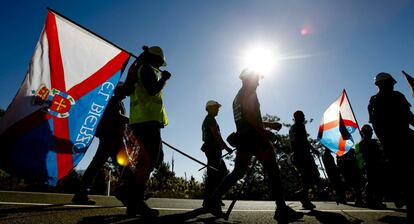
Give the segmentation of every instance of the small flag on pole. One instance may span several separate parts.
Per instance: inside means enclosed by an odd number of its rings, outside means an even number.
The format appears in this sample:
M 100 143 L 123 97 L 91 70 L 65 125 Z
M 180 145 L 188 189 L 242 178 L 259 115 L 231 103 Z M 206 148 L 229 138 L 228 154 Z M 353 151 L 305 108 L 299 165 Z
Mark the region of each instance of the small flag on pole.
M 404 75 L 408 83 L 412 93 L 412 94 L 414 98 L 414 78 L 404 71 L 401 72 L 404 74 Z
M 92 141 L 95 131 L 107 104 L 131 55 L 52 11 L 48 11 L 46 22 L 28 69 L 26 76 L 18 92 L 0 122 L 0 134 L 2 140 L 0 166 L 6 171 L 18 176 L 32 179 L 46 183 L 50 185 L 55 185 L 79 163 Z
M 321 143 L 339 156 L 344 155 L 354 145 L 354 141 L 352 137 L 352 133 L 357 129 L 358 129 L 358 125 L 354 115 L 349 101 L 345 90 L 343 90 L 342 94 L 336 101 L 332 103 L 324 113 L 319 129 L 318 134 L 318 139 Z

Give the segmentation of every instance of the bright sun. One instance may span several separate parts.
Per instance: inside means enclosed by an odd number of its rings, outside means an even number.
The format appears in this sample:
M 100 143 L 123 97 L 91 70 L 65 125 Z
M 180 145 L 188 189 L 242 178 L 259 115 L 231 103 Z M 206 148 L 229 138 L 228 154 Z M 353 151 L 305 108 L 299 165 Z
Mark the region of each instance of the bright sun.
M 244 68 L 245 68 L 256 71 L 265 76 L 269 74 L 274 68 L 277 65 L 278 59 L 275 53 L 275 49 L 268 46 L 260 45 L 258 45 L 247 50 L 243 58 L 243 62 Z

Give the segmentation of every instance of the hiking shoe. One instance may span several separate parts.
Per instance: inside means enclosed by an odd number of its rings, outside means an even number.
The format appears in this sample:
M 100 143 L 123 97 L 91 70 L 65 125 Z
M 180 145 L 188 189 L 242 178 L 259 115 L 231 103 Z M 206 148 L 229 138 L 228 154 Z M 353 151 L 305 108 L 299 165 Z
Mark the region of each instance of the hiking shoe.
M 375 209 L 380 210 L 385 209 L 387 208 L 385 204 L 381 202 L 368 202 L 367 205 L 367 207 L 371 209 Z
M 155 209 L 150 208 L 145 202 L 146 201 L 141 201 L 137 203 L 139 204 L 129 205 L 127 206 L 126 211 L 127 216 L 132 217 L 136 217 L 134 216 L 139 215 L 145 218 L 154 218 L 159 216 L 159 211 Z
M 138 214 L 144 217 L 149 218 L 154 218 L 159 216 L 159 211 L 155 209 L 151 208 L 147 205 L 145 201 L 141 201 L 138 203 L 137 210 L 137 214 Z
M 225 215 L 222 211 L 221 207 L 221 203 L 220 200 L 216 201 L 212 200 L 205 200 L 203 203 L 203 208 L 208 212 L 217 217 L 225 217 Z
M 302 203 L 302 208 L 306 210 L 312 210 L 317 207 L 312 203 L 309 201 L 307 202 Z
M 287 206 L 283 207 L 285 208 L 277 208 L 274 215 L 274 219 L 280 223 L 288 223 L 300 219 L 304 216 L 302 212 L 298 212 Z
M 85 205 L 94 205 L 97 203 L 94 201 L 89 199 L 87 195 L 79 195 L 75 194 L 72 199 L 72 203 L 76 204 Z

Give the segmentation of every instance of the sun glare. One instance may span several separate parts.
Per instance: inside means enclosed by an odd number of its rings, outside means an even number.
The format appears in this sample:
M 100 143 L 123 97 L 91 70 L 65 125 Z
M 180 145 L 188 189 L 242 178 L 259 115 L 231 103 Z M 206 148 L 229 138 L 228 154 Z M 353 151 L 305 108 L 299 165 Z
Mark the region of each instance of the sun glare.
M 244 62 L 243 63 L 245 68 L 256 71 L 265 76 L 269 74 L 274 68 L 277 64 L 278 59 L 276 56 L 275 51 L 272 47 L 266 46 L 268 47 L 260 45 L 262 46 L 256 46 L 251 48 L 247 50 L 244 57 L 243 58 Z

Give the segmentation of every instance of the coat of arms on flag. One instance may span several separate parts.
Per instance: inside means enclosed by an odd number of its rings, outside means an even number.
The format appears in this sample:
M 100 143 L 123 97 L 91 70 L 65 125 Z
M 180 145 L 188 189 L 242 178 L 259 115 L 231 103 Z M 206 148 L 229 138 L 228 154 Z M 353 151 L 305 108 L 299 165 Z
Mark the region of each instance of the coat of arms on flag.
M 354 115 L 349 101 L 345 90 L 343 90 L 342 94 L 336 101 L 332 103 L 324 113 L 319 129 L 318 134 L 318 139 L 321 143 L 339 156 L 345 155 L 354 144 L 354 142 L 351 134 L 357 129 L 358 129 L 358 125 Z
M 90 32 L 78 26 L 69 20 L 49 10 L 46 22 L 24 80 L 18 92 L 0 122 L 0 134 L 4 145 L 0 150 L 2 154 L 1 165 L 4 170 L 19 176 L 38 180 L 54 186 L 79 163 L 91 143 L 99 121 L 128 61 L 130 54 L 118 48 Z

